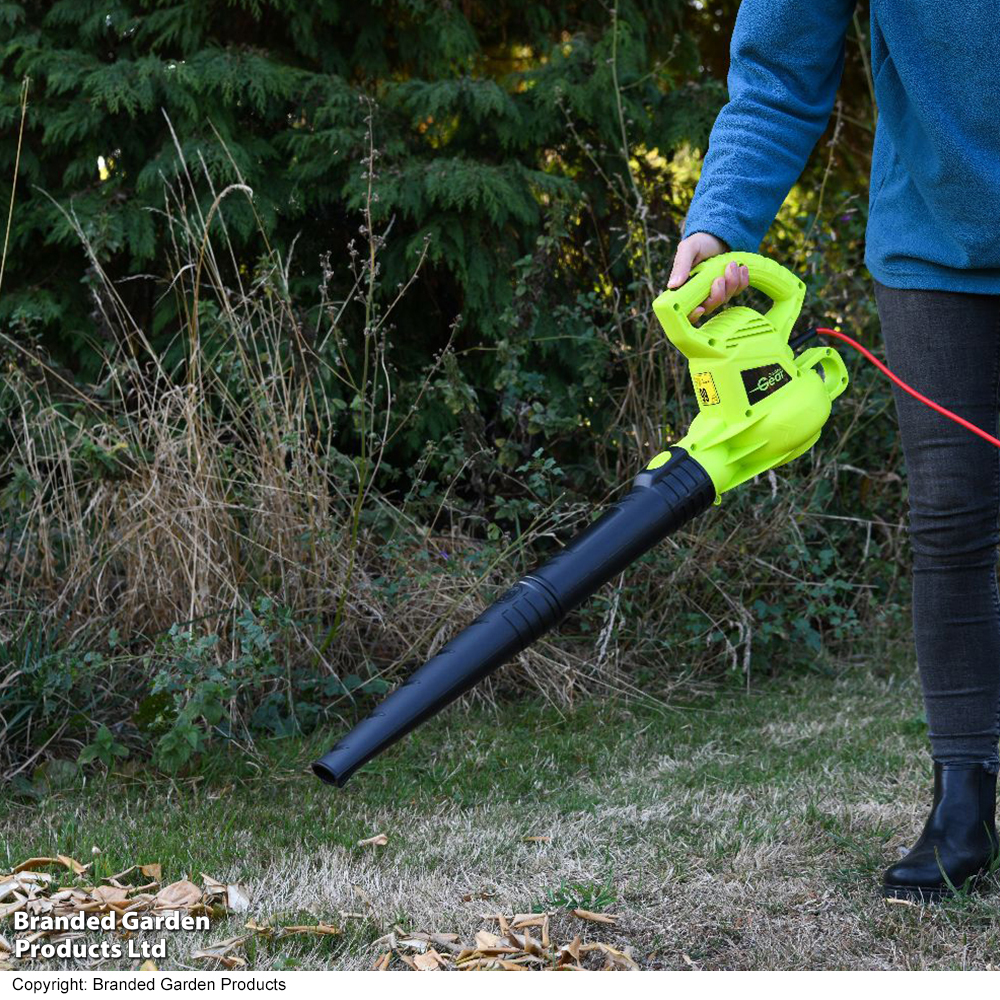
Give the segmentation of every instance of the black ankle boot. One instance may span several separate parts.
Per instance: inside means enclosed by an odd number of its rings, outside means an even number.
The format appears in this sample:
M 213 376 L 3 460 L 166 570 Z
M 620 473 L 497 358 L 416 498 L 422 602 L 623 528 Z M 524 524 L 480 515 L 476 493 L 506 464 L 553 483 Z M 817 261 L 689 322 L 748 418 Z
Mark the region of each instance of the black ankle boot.
M 997 774 L 995 766 L 979 764 L 955 764 L 935 762 L 935 777 L 933 805 L 920 838 L 908 854 L 884 873 L 883 895 L 890 898 L 930 901 L 947 896 L 987 870 L 997 853 L 998 844 L 995 817 Z

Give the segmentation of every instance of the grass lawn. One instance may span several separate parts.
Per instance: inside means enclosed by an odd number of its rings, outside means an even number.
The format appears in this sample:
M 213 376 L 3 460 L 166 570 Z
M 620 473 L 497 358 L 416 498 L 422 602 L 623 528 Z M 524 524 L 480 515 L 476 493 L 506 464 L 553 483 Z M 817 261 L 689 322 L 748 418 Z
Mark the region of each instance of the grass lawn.
M 280 924 L 330 922 L 344 932 L 331 937 L 250 938 L 241 952 L 251 968 L 368 968 L 386 948 L 375 941 L 393 928 L 458 933 L 464 941 L 491 925 L 485 914 L 551 910 L 553 938 L 568 941 L 577 933 L 624 949 L 644 968 L 984 968 L 1000 951 L 999 888 L 931 907 L 886 904 L 876 895 L 880 871 L 919 833 L 931 783 L 916 681 L 908 667 L 852 666 L 828 673 L 758 682 L 749 692 L 729 690 L 685 706 L 588 705 L 566 716 L 546 705 L 522 703 L 491 712 L 449 711 L 358 774 L 343 792 L 320 785 L 304 767 L 329 741 L 278 741 L 247 756 L 220 755 L 187 780 L 147 779 L 138 768 L 104 778 L 49 780 L 37 801 L 16 801 L 0 815 L 0 867 L 8 868 L 29 856 L 64 853 L 88 862 L 95 844 L 100 876 L 140 863 L 161 862 L 164 882 L 200 874 L 247 885 L 252 903 L 248 913 L 217 921 L 210 932 L 172 935 L 163 969 L 190 968 L 193 949 L 241 933 L 246 919 Z M 566 911 L 578 907 L 617 914 L 615 925 L 586 925 Z M 357 846 L 357 840 L 387 833 L 385 847 Z

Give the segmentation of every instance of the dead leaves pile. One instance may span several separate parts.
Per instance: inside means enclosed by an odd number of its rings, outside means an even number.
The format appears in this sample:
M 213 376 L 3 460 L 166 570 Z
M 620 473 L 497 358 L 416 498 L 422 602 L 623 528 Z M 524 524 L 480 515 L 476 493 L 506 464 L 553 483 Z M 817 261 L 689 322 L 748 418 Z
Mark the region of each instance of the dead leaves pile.
M 449 969 L 464 971 L 577 971 L 587 968 L 603 968 L 609 970 L 633 970 L 639 967 L 628 953 L 603 942 L 582 940 L 588 928 L 579 926 L 568 944 L 558 945 L 552 933 L 550 920 L 556 913 L 514 914 L 510 919 L 500 913 L 483 916 L 498 932 L 483 929 L 477 932 L 474 941 L 463 944 L 457 934 L 444 933 L 406 932 L 398 927 L 375 943 L 385 949 L 373 965 L 373 970 L 384 971 L 401 965 L 417 971 L 433 971 Z M 584 924 L 614 925 L 617 917 L 578 909 L 570 915 Z
M 490 928 L 478 931 L 473 941 L 463 943 L 458 934 L 403 931 L 399 926 L 375 943 L 382 951 L 373 969 L 408 968 L 419 971 L 445 970 L 570 971 L 592 968 L 629 970 L 638 968 L 629 953 L 599 940 L 585 940 L 595 925 L 607 927 L 616 923 L 615 916 L 578 909 L 569 913 L 493 914 L 483 915 Z M 135 865 L 109 876 L 94 880 L 91 866 L 64 855 L 30 858 L 0 876 L 0 926 L 20 910 L 38 916 L 70 916 L 76 913 L 117 914 L 116 925 L 122 913 L 180 911 L 217 918 L 248 911 L 251 902 L 245 886 L 222 882 L 201 872 L 201 886 L 185 878 L 163 885 L 161 864 Z M 213 943 L 192 953 L 192 960 L 217 963 L 229 969 L 247 965 L 239 953 L 252 936 L 278 940 L 292 935 L 340 936 L 341 928 L 327 923 L 292 925 L 261 924 L 251 919 L 246 922 L 244 934 Z M 28 935 L 30 941 L 45 937 L 52 943 L 83 936 L 82 931 L 36 931 Z M 0 932 L 0 970 L 11 970 L 13 947 Z M 363 846 L 382 847 L 384 834 L 369 839 Z M 552 929 L 553 917 L 562 932 L 560 945 Z M 141 967 L 156 969 L 151 960 Z M 362 914 L 342 914 L 346 918 Z
M 201 873 L 202 887 L 186 879 L 162 885 L 162 866 L 157 863 L 131 866 L 113 875 L 102 878 L 93 885 L 90 875 L 93 862 L 85 865 L 68 856 L 30 858 L 0 877 L 0 922 L 8 920 L 19 910 L 38 916 L 71 916 L 76 913 L 101 914 L 113 913 L 182 911 L 194 915 L 223 916 L 229 913 L 246 911 L 250 904 L 249 896 L 244 886 L 222 882 Z M 27 935 L 33 941 L 46 936 L 52 943 L 83 936 L 81 931 L 39 931 Z M 4 936 L 0 934 L 0 969 L 10 969 L 12 946 Z M 58 868 L 55 874 L 45 869 Z
M 247 941 L 256 936 L 278 940 L 289 936 L 306 935 L 323 937 L 342 935 L 341 928 L 321 921 L 317 924 L 285 925 L 260 924 L 251 919 L 244 925 L 248 933 L 216 942 L 191 954 L 192 959 L 202 961 L 215 961 L 229 969 L 246 966 L 247 962 L 237 952 Z

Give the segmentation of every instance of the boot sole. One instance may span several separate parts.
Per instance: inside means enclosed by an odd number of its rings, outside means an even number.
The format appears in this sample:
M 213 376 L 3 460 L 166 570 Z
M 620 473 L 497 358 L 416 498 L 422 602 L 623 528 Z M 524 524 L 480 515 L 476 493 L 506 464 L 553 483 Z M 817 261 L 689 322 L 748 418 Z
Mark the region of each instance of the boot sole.
M 883 898 L 928 903 L 933 903 L 954 897 L 958 894 L 947 886 L 932 888 L 927 887 L 883 884 L 881 888 L 881 894 Z M 966 883 L 966 891 L 971 892 L 979 890 L 989 870 L 985 868 L 978 873 L 970 877 Z
M 881 890 L 881 896 L 886 899 L 920 903 L 932 903 L 939 902 L 954 895 L 952 891 L 946 887 L 936 889 L 914 886 L 890 886 L 882 885 Z

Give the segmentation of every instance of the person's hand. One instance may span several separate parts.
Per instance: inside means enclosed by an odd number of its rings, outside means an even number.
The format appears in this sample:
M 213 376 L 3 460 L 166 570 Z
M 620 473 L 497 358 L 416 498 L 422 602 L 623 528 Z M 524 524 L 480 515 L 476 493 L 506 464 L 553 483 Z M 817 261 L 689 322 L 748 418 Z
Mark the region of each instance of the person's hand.
M 668 282 L 668 289 L 678 288 L 688 279 L 691 269 L 699 262 L 728 251 L 728 245 L 709 233 L 697 232 L 679 242 Z M 688 317 L 693 322 L 706 316 L 735 295 L 749 286 L 748 268 L 732 261 L 727 267 L 724 275 L 717 278 L 712 283 L 709 295 Z

